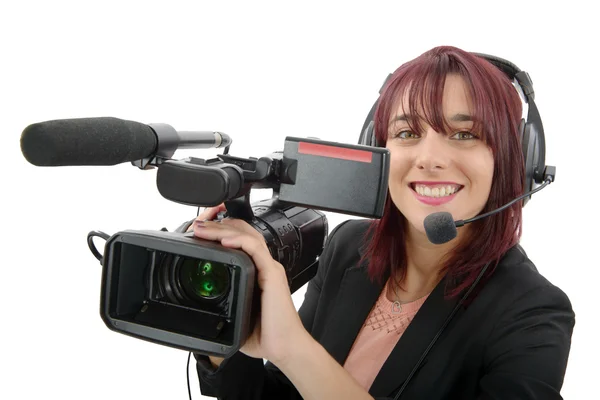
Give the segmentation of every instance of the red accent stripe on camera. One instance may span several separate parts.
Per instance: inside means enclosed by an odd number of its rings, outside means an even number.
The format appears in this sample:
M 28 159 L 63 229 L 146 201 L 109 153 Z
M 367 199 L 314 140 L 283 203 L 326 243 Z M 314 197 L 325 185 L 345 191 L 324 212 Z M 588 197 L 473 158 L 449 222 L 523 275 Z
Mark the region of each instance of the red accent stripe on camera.
M 349 160 L 368 163 L 372 163 L 372 152 L 361 150 L 345 148 L 327 145 L 303 142 L 299 142 L 298 149 L 298 153 L 304 154 Z

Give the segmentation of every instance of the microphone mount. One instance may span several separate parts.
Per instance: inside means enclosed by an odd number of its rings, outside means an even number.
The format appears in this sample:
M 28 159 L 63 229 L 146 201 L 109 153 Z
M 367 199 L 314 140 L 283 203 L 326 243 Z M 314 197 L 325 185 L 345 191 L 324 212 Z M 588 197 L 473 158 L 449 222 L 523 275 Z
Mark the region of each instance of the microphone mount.
M 147 125 L 155 132 L 157 139 L 157 147 L 154 155 L 138 160 L 132 161 L 131 164 L 143 170 L 162 165 L 166 161 L 171 160 L 174 154 L 177 149 L 216 148 L 225 146 L 224 154 L 228 154 L 232 139 L 226 134 L 221 132 L 207 131 L 178 131 L 168 124 L 160 123 L 152 123 Z

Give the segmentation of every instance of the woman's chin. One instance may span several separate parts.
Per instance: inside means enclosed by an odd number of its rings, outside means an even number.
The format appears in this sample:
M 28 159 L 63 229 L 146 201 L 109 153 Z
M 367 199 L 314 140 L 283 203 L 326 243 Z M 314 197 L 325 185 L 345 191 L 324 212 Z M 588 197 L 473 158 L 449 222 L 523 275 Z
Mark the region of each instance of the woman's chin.
M 425 214 L 422 218 L 412 219 L 408 219 L 410 230 L 409 228 L 409 233 L 412 234 L 422 235 L 426 235 L 426 232 L 424 226 L 424 220 L 426 216 Z

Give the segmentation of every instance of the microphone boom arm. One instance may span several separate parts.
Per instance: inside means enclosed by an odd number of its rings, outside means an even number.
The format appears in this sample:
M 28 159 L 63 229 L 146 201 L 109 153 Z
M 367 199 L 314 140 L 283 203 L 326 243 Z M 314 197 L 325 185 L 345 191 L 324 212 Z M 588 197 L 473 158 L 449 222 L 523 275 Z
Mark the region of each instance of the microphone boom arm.
M 499 208 L 466 220 L 459 220 L 455 221 L 456 227 L 461 227 L 467 224 L 487 217 L 491 215 L 504 210 L 512 205 L 518 201 L 539 191 L 554 181 L 556 172 L 556 168 L 553 166 L 546 166 L 544 173 L 544 183 L 537 188 L 518 197 L 506 204 Z

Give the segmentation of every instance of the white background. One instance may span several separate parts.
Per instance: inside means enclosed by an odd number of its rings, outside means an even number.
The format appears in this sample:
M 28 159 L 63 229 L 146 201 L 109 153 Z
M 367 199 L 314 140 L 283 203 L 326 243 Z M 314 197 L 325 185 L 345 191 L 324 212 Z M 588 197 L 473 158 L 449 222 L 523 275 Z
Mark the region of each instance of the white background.
M 142 171 L 131 166 L 38 168 L 28 164 L 19 151 L 20 132 L 30 123 L 63 118 L 110 116 L 147 123 L 165 122 L 180 130 L 222 130 L 233 137 L 232 155 L 258 157 L 283 148 L 285 136 L 313 136 L 332 141 L 355 143 L 365 117 L 384 78 L 400 64 L 437 45 L 450 45 L 507 58 L 532 75 L 547 137 L 547 163 L 558 166 L 557 182 L 536 195 L 525 209 L 523 245 L 542 274 L 568 294 L 578 317 L 562 395 L 567 399 L 596 398 L 598 277 L 597 184 L 593 162 L 598 156 L 598 20 L 589 2 L 466 2 L 366 2 L 359 6 L 344 2 L 217 2 L 3 1 L 0 11 L 0 96 L 2 117 L 1 256 L 0 399 L 60 398 L 65 399 L 187 399 L 185 352 L 141 341 L 107 330 L 99 316 L 101 267 L 86 246 L 86 234 L 93 229 L 113 234 L 120 230 L 173 228 L 196 215 L 195 208 L 166 201 L 155 187 L 155 171 Z M 176 152 L 177 158 L 193 155 L 209 159 L 218 151 Z M 196 376 L 192 367 L 193 398 L 200 399 Z M 347 217 L 329 213 L 332 228 Z M 293 295 L 299 307 L 305 288 Z

